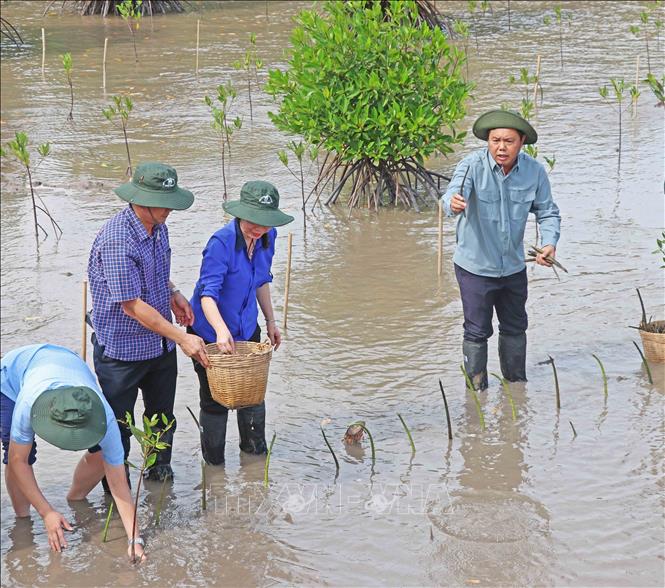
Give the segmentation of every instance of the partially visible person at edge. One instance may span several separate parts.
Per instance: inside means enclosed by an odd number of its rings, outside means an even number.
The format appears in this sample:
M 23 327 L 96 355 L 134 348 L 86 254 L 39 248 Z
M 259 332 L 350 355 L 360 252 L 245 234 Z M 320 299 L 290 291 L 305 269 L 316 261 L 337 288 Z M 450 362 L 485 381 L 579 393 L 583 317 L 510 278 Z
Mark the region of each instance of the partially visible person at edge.
M 136 167 L 132 180 L 115 189 L 116 194 L 130 204 L 105 223 L 93 242 L 88 265 L 88 274 L 92 297 L 92 315 L 94 355 L 94 366 L 103 392 L 118 419 L 125 420 L 126 411 L 133 415 L 139 387 L 142 392 L 145 417 L 164 414 L 169 422 L 175 419 L 173 412 L 177 377 L 176 342 L 187 356 L 195 358 L 204 365 L 209 365 L 203 340 L 172 325 L 172 311 L 179 325 L 188 326 L 194 321 L 190 304 L 170 280 L 171 253 L 166 220 L 172 210 L 184 210 L 192 205 L 194 198 L 192 193 L 179 187 L 176 169 L 160 163 L 144 163 Z M 145 474 L 148 479 L 161 480 L 174 477 L 170 465 L 175 425 L 161 437 L 169 446 L 158 454 L 156 462 Z M 120 429 L 126 460 L 130 450 L 130 430 L 124 424 Z
M 258 324 L 258 303 L 265 318 L 267 335 L 276 350 L 281 342 L 281 335 L 276 323 L 270 294 L 271 266 L 275 248 L 276 227 L 290 223 L 294 218 L 279 210 L 279 194 L 274 185 L 263 181 L 249 181 L 242 187 L 239 200 L 223 203 L 223 209 L 235 218 L 212 235 L 204 249 L 199 279 L 196 285 L 191 302 L 194 313 L 194 322 L 189 331 L 198 334 L 208 343 L 216 343 L 221 352 L 234 353 L 236 340 L 260 342 L 261 330 Z M 212 399 L 205 368 L 195 358 L 194 365 L 200 384 L 200 416 L 202 453 L 206 462 L 215 465 L 223 465 L 228 409 Z M 252 454 L 267 454 L 265 435 L 265 402 L 259 405 L 237 410 L 237 417 L 241 451 Z
M 42 517 L 51 549 L 58 552 L 67 547 L 64 531 L 74 530 L 68 520 L 50 504 L 38 486 L 32 466 L 36 460 L 37 449 L 35 434 L 48 443 L 62 449 L 72 451 L 87 450 L 76 467 L 67 499 L 71 501 L 83 500 L 105 474 L 117 509 L 128 537 L 128 555 L 134 542 L 136 558 L 143 559 L 143 541 L 137 528 L 133 534 L 134 522 L 133 504 L 124 465 L 124 457 L 119 428 L 112 410 L 99 388 L 93 373 L 83 360 L 69 349 L 51 344 L 35 344 L 11 350 L 1 361 L 0 408 L 0 432 L 2 441 L 6 488 L 17 517 L 28 517 L 32 505 Z
M 464 322 L 463 354 L 465 368 L 476 389 L 487 389 L 487 341 L 493 335 L 492 320 L 495 308 L 499 324 L 498 352 L 502 374 L 509 381 L 526 381 L 527 279 L 523 242 L 528 213 L 534 213 L 540 229 L 542 253 L 536 257 L 536 263 L 545 266 L 553 265 L 546 258 L 554 258 L 560 233 L 560 213 L 552 198 L 548 176 L 543 166 L 521 150 L 523 145 L 537 143 L 537 133 L 528 121 L 511 111 L 493 110 L 481 115 L 473 125 L 473 135 L 489 143 L 487 147 L 469 154 L 457 166 L 442 201 L 447 216 L 458 215 L 457 244 L 453 260 L 463 306 Z

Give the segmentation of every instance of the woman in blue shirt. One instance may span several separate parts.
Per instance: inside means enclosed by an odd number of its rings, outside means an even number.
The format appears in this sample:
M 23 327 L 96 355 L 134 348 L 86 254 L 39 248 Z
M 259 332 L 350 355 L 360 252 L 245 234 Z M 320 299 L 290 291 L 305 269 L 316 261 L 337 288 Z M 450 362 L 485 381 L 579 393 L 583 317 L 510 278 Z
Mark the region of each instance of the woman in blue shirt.
M 191 302 L 195 320 L 190 329 L 209 343 L 215 342 L 222 352 L 234 353 L 234 340 L 260 341 L 261 330 L 258 324 L 258 306 L 265 317 L 267 334 L 276 350 L 281 342 L 281 335 L 276 323 L 270 294 L 271 270 L 276 234 L 275 227 L 290 223 L 294 218 L 278 210 L 279 194 L 274 185 L 263 181 L 249 181 L 242 187 L 239 200 L 225 203 L 222 208 L 236 218 L 213 234 L 204 250 L 200 274 Z M 205 368 L 194 359 L 194 367 L 200 381 L 200 416 L 202 453 L 206 462 L 215 465 L 223 465 L 228 409 L 212 399 Z M 237 411 L 241 450 L 253 454 L 267 453 L 265 437 L 265 403 Z

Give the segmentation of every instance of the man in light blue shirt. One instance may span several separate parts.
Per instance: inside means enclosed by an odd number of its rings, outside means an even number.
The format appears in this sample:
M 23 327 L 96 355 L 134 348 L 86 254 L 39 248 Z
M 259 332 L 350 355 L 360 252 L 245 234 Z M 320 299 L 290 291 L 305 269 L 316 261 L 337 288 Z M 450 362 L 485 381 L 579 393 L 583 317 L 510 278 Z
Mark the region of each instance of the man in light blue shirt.
M 487 389 L 487 341 L 493 333 L 492 320 L 494 308 L 499 320 L 499 357 L 503 376 L 510 381 L 526 381 L 526 332 L 528 321 L 525 308 L 527 297 L 527 281 L 523 242 L 528 213 L 533 212 L 540 227 L 542 253 L 537 256 L 536 263 L 551 267 L 560 233 L 560 219 L 559 210 L 552 198 L 548 177 L 542 165 L 521 151 L 522 145 L 537 142 L 537 133 L 525 119 L 510 111 L 494 110 L 481 115 L 473 127 L 473 135 L 488 142 L 488 147 L 470 154 L 459 163 L 442 201 L 447 216 L 458 215 L 456 252 L 453 259 L 464 311 L 464 339 L 463 348 L 465 368 L 476 389 Z
M 43 495 L 36 481 L 32 466 L 36 460 L 35 434 L 51 444 L 66 450 L 81 450 L 99 446 L 100 451 L 87 451 L 77 466 L 67 498 L 71 500 L 83 500 L 102 477 L 106 476 L 130 543 L 134 543 L 137 556 L 142 557 L 142 543 L 137 530 L 134 534 L 133 505 L 124 465 L 124 453 L 119 430 L 114 414 L 101 392 L 91 371 L 82 359 L 66 348 L 49 344 L 37 344 L 14 349 L 2 358 L 0 388 L 0 433 L 2 440 L 6 487 L 17 517 L 29 516 L 30 506 L 34 507 L 43 518 L 50 545 L 55 552 L 67 546 L 63 530 L 73 530 L 66 518 L 54 509 Z

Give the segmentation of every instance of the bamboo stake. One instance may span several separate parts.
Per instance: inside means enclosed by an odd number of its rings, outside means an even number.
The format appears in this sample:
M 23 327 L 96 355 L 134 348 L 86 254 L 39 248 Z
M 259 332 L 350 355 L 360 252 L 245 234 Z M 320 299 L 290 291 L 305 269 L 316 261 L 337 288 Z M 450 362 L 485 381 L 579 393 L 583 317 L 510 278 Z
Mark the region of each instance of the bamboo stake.
M 103 61 L 102 70 L 103 68 L 103 84 L 102 86 L 105 92 L 106 89 L 106 60 L 107 52 L 108 38 L 105 38 L 104 42 Z
M 290 278 L 291 265 L 292 253 L 292 246 L 293 234 L 289 232 L 288 238 L 287 251 L 288 249 L 287 258 L 287 263 L 285 285 L 284 299 L 283 312 L 283 329 L 286 330 L 287 326 L 288 294 L 289 296 Z
M 42 76 L 44 76 L 45 66 L 45 54 L 46 50 L 45 33 L 45 29 L 43 28 L 41 29 L 42 35 L 42 64 L 41 68 L 42 72 Z
M 439 201 L 438 214 L 438 251 L 437 274 L 439 276 L 441 276 L 442 272 L 443 246 L 443 205 L 441 201 Z
M 86 362 L 87 350 L 87 325 L 86 321 L 87 305 L 87 287 L 88 283 L 87 280 L 83 280 L 82 286 L 82 330 L 81 353 L 82 360 Z
M 533 92 L 533 97 L 534 113 L 537 109 L 537 95 L 539 82 L 539 78 L 541 66 L 541 55 L 537 55 L 537 60 L 535 78 Z
M 198 77 L 199 65 L 199 50 L 200 28 L 200 20 L 197 20 L 197 27 L 196 48 L 196 74 Z

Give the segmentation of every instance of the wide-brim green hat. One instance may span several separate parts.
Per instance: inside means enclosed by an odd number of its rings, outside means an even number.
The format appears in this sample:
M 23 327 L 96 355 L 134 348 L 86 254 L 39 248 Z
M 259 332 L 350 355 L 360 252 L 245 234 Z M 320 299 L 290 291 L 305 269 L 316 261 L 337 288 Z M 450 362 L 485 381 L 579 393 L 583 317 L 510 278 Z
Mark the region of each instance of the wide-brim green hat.
M 107 426 L 106 414 L 103 403 L 95 391 L 87 387 L 64 386 L 47 390 L 40 394 L 33 404 L 31 410 L 31 425 L 36 435 L 53 445 L 63 449 L 76 451 L 90 448 L 98 444 L 106 434 Z
M 528 121 L 516 113 L 508 110 L 491 110 L 481 115 L 475 122 L 472 129 L 473 133 L 477 138 L 487 141 L 489 132 L 494 129 L 504 128 L 513 129 L 525 135 L 525 144 L 533 144 L 537 142 L 538 136 L 535 130 Z
M 192 192 L 179 187 L 177 172 L 173 167 L 160 163 L 148 162 L 137 166 L 130 182 L 121 185 L 114 190 L 119 197 L 128 202 L 147 207 L 155 207 L 182 210 L 189 208 L 195 200 Z
M 244 184 L 241 190 L 240 199 L 224 203 L 222 208 L 234 217 L 248 221 L 255 224 L 267 227 L 283 226 L 293 221 L 293 217 L 279 210 L 279 194 L 276 187 L 269 182 L 261 181 L 249 181 Z

